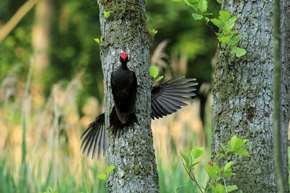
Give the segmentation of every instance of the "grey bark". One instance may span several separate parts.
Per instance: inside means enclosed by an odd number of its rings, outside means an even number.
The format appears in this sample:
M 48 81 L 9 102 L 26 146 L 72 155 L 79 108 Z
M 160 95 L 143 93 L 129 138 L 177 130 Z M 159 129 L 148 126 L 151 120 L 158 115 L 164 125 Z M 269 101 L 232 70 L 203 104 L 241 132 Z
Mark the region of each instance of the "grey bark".
M 149 73 L 149 66 L 150 50 L 152 38 L 147 28 L 145 14 L 145 0 L 98 0 L 100 11 L 100 19 L 102 36 L 101 55 L 102 65 L 104 76 L 105 104 L 105 118 L 106 126 L 109 127 L 109 115 L 114 104 L 113 103 L 110 85 L 111 72 L 117 69 L 120 64 L 119 60 L 121 49 L 128 54 L 129 60 L 128 65 L 129 69 L 135 71 L 138 84 L 135 112 L 137 116 L 138 122 L 134 127 L 129 129 L 119 138 L 114 138 L 107 129 L 107 133 L 109 137 L 108 156 L 108 165 L 114 165 L 117 167 L 110 173 L 107 185 L 108 192 L 158 192 L 159 187 L 158 182 L 158 174 L 153 145 L 150 116 L 151 106 L 150 90 L 151 84 Z M 104 11 L 110 11 L 110 16 L 106 19 L 103 14 Z
M 273 121 L 273 46 L 273 0 L 259 1 L 239 1 L 230 0 L 222 2 L 222 9 L 228 11 L 232 14 L 238 17 L 236 28 L 242 36 L 239 47 L 247 49 L 247 54 L 240 58 L 219 53 L 214 76 L 213 101 L 213 108 L 212 117 L 213 135 L 212 152 L 220 151 L 219 143 L 227 144 L 232 135 L 236 135 L 241 138 L 246 139 L 250 139 L 249 144 L 252 145 L 248 148 L 250 157 L 232 156 L 236 163 L 233 167 L 233 171 L 237 173 L 227 181 L 227 185 L 235 184 L 245 192 L 276 192 L 277 187 L 274 164 L 273 133 L 272 127 Z M 283 71 L 282 80 L 282 107 L 281 122 L 283 134 L 281 141 L 283 141 L 282 148 L 285 175 L 288 177 L 287 165 L 288 161 L 287 152 L 287 134 L 289 118 L 289 51 L 289 31 L 283 34 L 282 55 L 282 67 Z M 282 0 L 282 4 L 285 6 L 282 12 L 282 20 L 285 24 L 289 19 L 289 2 Z M 227 160 L 220 160 L 218 156 L 213 153 L 212 158 L 216 161 L 229 161 Z
M 278 192 L 282 193 L 286 192 L 288 184 L 287 183 L 287 171 L 285 174 L 285 168 L 284 168 L 287 163 L 283 163 L 283 140 L 283 135 L 281 127 L 281 81 L 282 77 L 281 68 L 281 52 L 282 46 L 281 42 L 282 38 L 281 27 L 281 11 L 280 0 L 274 0 L 274 22 L 273 26 L 274 46 L 274 74 L 273 95 L 274 105 L 273 120 L 274 154 L 276 159 L 274 159 L 275 163 L 275 169 L 276 173 L 277 185 Z M 284 145 L 286 144 L 288 143 L 284 143 Z

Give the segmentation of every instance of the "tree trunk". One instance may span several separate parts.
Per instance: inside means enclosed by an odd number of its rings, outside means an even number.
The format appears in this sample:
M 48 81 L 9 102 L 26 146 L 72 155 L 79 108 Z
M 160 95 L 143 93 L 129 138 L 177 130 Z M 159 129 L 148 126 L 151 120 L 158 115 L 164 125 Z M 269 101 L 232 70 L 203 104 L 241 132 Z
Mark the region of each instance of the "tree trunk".
M 241 138 L 246 139 L 250 139 L 249 144 L 251 145 L 248 149 L 250 154 L 250 158 L 233 157 L 236 163 L 232 170 L 237 173 L 225 183 L 228 185 L 235 184 L 245 192 L 276 192 L 277 187 L 274 164 L 273 132 L 272 128 L 273 124 L 273 49 L 274 45 L 272 32 L 273 12 L 273 1 L 238 1 L 231 0 L 222 2 L 222 9 L 228 11 L 233 15 L 238 16 L 236 28 L 242 36 L 239 47 L 245 48 L 247 52 L 246 56 L 240 58 L 219 54 L 215 72 L 213 95 L 213 111 L 212 115 L 213 137 L 212 152 L 220 151 L 219 143 L 227 144 L 232 135 L 236 135 Z M 287 34 L 283 33 L 282 56 L 282 67 L 283 71 L 282 80 L 282 107 L 281 122 L 283 134 L 282 145 L 283 159 L 285 175 L 288 177 L 287 162 L 288 164 L 287 147 L 288 136 L 287 134 L 289 118 L 289 88 L 290 84 L 289 77 L 289 55 L 290 51 L 289 46 L 289 29 Z M 289 21 L 289 2 L 282 0 L 282 22 L 286 27 L 286 22 Z M 219 158 L 214 152 L 212 156 L 216 162 Z
M 128 0 L 124 1 L 114 0 L 98 0 L 100 11 L 100 19 L 102 35 L 102 42 L 100 49 L 104 79 L 105 101 L 105 118 L 106 126 L 109 127 L 109 115 L 114 104 L 112 98 L 110 80 L 111 72 L 116 70 L 120 64 L 119 60 L 121 49 L 128 54 L 129 60 L 128 65 L 129 69 L 135 72 L 138 84 L 135 112 L 139 123 L 134 123 L 134 128 L 129 128 L 120 138 L 114 138 L 107 129 L 107 133 L 109 137 L 108 156 L 108 164 L 117 166 L 110 174 L 107 184 L 107 188 L 109 192 L 158 192 L 159 187 L 158 182 L 158 174 L 153 145 L 150 116 L 151 108 L 151 92 L 150 94 L 151 83 L 149 73 L 149 61 L 152 38 L 147 28 L 145 14 L 145 0 Z M 104 11 L 110 11 L 110 17 L 104 17 Z

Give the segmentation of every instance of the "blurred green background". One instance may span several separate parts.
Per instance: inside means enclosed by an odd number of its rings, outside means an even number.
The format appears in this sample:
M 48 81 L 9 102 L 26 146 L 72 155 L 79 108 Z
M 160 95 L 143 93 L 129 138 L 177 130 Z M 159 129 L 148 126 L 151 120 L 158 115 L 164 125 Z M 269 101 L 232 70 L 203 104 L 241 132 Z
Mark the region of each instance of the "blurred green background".
M 9 34 L 0 44 L 0 180 L 0 192 L 43 192 L 50 188 L 59 192 L 105 192 L 105 183 L 96 177 L 106 165 L 106 159 L 92 160 L 81 157 L 79 137 L 81 133 L 92 120 L 102 111 L 103 99 L 103 79 L 98 44 L 93 40 L 100 37 L 99 12 L 97 2 L 89 0 L 33 0 L 36 2 Z M 147 22 L 149 29 L 158 29 L 152 48 L 151 64 L 159 66 L 160 71 L 166 75 L 165 79 L 180 75 L 196 78 L 199 84 L 196 100 L 181 111 L 164 119 L 152 122 L 152 127 L 159 171 L 160 183 L 160 192 L 173 192 L 179 186 L 183 186 L 178 192 L 194 192 L 194 186 L 183 169 L 177 153 L 181 150 L 197 145 L 209 147 L 210 137 L 210 106 L 211 102 L 210 87 L 212 72 L 212 66 L 211 61 L 215 54 L 217 42 L 214 32 L 201 21 L 193 20 L 190 8 L 183 4 L 170 1 L 154 0 L 146 0 L 146 7 Z M 24 14 L 25 10 L 19 9 L 28 1 L 20 0 L 0 0 L 0 32 L 17 11 Z M 221 6 L 214 1 L 209 1 L 209 9 L 215 14 Z M 199 171 L 195 171 L 200 181 L 205 183 L 206 179 Z M 210 151 L 204 157 L 204 163 L 208 162 Z

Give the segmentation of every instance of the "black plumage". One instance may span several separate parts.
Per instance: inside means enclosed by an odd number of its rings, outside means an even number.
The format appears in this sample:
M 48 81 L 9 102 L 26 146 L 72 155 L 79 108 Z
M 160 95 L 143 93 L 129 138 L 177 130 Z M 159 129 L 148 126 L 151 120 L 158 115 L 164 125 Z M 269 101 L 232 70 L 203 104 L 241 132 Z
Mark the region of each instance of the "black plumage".
M 112 91 L 115 104 L 110 115 L 110 126 L 112 129 L 113 134 L 122 134 L 125 130 L 122 128 L 133 124 L 136 119 L 134 112 L 136 97 L 137 82 L 135 73 L 128 69 L 124 72 L 124 65 L 121 58 L 121 65 L 118 70 L 112 73 L 111 80 Z M 151 119 L 161 118 L 175 112 L 183 106 L 187 106 L 186 101 L 192 101 L 195 95 L 194 91 L 196 86 L 195 79 L 181 77 L 173 78 L 157 86 L 154 86 L 151 90 Z M 88 157 L 92 151 L 92 159 L 94 158 L 97 149 L 99 158 L 102 150 L 104 156 L 107 148 L 105 129 L 105 123 L 104 114 L 100 114 L 88 127 L 82 134 L 81 139 L 84 137 L 81 147 L 84 155 L 87 150 L 87 155 Z M 126 64 L 128 59 L 124 60 L 126 69 L 127 65 Z M 122 78 L 123 76 L 126 76 L 123 81 Z M 115 73 L 121 70 L 121 73 Z
M 179 109 L 181 109 L 181 106 L 186 106 L 187 104 L 183 102 L 186 101 L 192 101 L 191 97 L 195 96 L 195 95 L 194 91 L 197 90 L 193 87 L 197 85 L 197 83 L 193 82 L 197 79 L 193 79 L 185 78 L 183 76 L 175 78 L 174 78 L 167 81 L 158 86 L 154 86 L 151 91 L 151 110 L 152 108 L 151 117 L 152 119 L 157 118 L 161 118 L 164 116 L 166 116 L 175 112 Z
M 80 139 L 84 138 L 83 139 L 80 150 L 81 149 L 83 148 L 83 156 L 87 150 L 87 157 L 89 157 L 91 152 L 92 154 L 92 158 L 93 160 L 98 150 L 98 158 L 100 157 L 102 150 L 103 152 L 103 156 L 105 155 L 107 148 L 107 137 L 105 131 L 105 116 L 103 112 L 102 114 L 97 117 L 96 118 L 94 122 L 90 123 L 88 127 L 82 134 L 80 138 Z
M 137 81 L 136 76 L 134 72 L 129 70 L 127 65 L 128 57 L 126 53 L 121 53 L 120 60 L 121 64 L 118 69 L 111 74 L 111 85 L 113 98 L 115 106 L 114 106 L 110 115 L 110 127 L 112 128 L 115 135 L 123 130 L 123 128 L 129 125 L 133 125 L 134 121 L 136 121 L 136 117 L 134 112 L 136 99 L 137 85 Z

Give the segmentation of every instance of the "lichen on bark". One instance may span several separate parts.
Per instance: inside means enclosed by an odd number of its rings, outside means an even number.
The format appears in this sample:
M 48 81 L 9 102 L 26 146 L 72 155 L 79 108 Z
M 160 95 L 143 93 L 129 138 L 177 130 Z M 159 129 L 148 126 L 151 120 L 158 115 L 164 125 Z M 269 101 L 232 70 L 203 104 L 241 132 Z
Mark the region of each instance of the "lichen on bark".
M 151 82 L 149 74 L 149 66 L 150 50 L 152 38 L 147 28 L 145 16 L 145 0 L 98 0 L 100 11 L 100 18 L 102 37 L 102 44 L 100 47 L 100 51 L 104 76 L 105 106 L 105 118 L 106 126 L 109 127 L 109 115 L 114 104 L 113 103 L 110 85 L 111 72 L 117 69 L 120 64 L 119 59 L 121 50 L 128 53 L 129 59 L 128 65 L 129 69 L 135 72 L 137 79 L 138 86 L 137 91 L 137 98 L 135 112 L 139 123 L 134 123 L 134 128 L 129 128 L 121 137 L 117 138 L 112 136 L 109 129 L 106 130 L 109 137 L 108 156 L 108 165 L 114 165 L 117 167 L 110 173 L 107 185 L 108 192 L 158 192 L 159 187 L 158 182 L 158 175 L 153 146 L 150 115 L 151 109 Z M 107 19 L 103 14 L 104 11 L 110 11 L 110 15 Z

